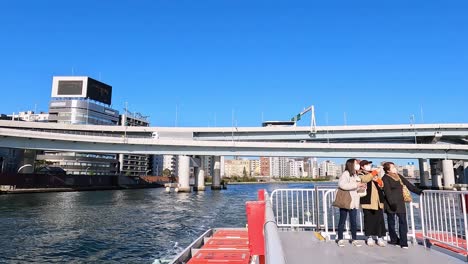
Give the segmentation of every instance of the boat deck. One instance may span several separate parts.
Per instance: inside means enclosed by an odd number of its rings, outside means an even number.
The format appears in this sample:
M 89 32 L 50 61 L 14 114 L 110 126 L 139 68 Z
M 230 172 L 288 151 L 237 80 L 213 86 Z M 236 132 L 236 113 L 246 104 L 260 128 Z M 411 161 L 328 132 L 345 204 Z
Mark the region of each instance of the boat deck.
M 362 247 L 355 247 L 349 244 L 344 247 L 338 247 L 334 241 L 321 241 L 315 236 L 314 232 L 308 231 L 280 231 L 279 234 L 286 259 L 286 263 L 291 264 L 309 263 L 334 264 L 341 263 L 345 264 L 360 263 L 413 263 L 436 264 L 467 263 L 462 260 L 455 257 L 451 257 L 434 249 L 426 249 L 420 245 L 410 245 L 409 249 L 405 249 L 392 245 L 388 245 L 385 247 L 380 247 L 376 246 L 370 247 L 364 244 Z

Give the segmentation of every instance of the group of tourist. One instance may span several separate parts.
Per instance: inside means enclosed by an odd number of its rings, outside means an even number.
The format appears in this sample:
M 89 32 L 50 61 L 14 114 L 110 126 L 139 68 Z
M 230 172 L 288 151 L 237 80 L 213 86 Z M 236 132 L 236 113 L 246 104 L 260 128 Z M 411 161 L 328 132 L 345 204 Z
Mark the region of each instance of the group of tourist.
M 338 189 L 334 205 L 339 208 L 340 214 L 338 229 L 338 246 L 343 247 L 348 241 L 343 239 L 343 234 L 348 214 L 350 219 L 351 239 L 351 244 L 358 247 L 362 245 L 361 241 L 357 240 L 357 214 L 359 209 L 362 208 L 364 220 L 364 230 L 367 245 L 372 246 L 376 245 L 384 247 L 386 243 L 384 239 L 387 231 L 385 226 L 384 211 L 387 217 L 388 230 L 390 238 L 389 244 L 400 246 L 401 248 L 408 249 L 408 244 L 407 237 L 408 229 L 405 203 L 411 202 L 411 196 L 410 191 L 419 195 L 422 191 L 411 183 L 404 177 L 398 174 L 398 170 L 393 162 L 387 162 L 383 164 L 384 177 L 379 177 L 378 170 L 372 170 L 372 162 L 365 160 L 349 159 L 346 163 L 346 167 L 338 182 Z M 398 235 L 395 226 L 396 217 L 398 217 Z

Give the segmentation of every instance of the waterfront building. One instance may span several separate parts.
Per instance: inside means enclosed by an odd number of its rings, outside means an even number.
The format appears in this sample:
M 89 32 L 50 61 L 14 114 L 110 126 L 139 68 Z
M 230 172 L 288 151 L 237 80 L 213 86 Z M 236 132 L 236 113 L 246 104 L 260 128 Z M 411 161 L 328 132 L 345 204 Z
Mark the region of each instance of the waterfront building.
M 153 165 L 151 161 L 151 155 L 129 154 L 119 154 L 119 170 L 122 175 L 129 176 L 145 176 L 152 172 Z M 125 113 L 120 116 L 119 121 L 119 125 L 124 126 L 140 126 L 149 127 L 150 123 L 147 116 L 143 116 L 142 114 L 129 112 L 127 108 Z M 154 174 L 157 175 L 162 175 L 160 174 Z
M 263 176 L 271 176 L 270 169 L 270 157 L 260 157 L 260 175 Z
M 112 87 L 109 85 L 85 76 L 53 76 L 51 101 L 49 105 L 49 122 L 65 124 L 88 125 L 118 125 L 119 121 L 119 112 L 110 107 L 111 103 Z M 37 155 L 37 160 L 41 160 L 53 166 L 61 167 L 69 174 L 110 175 L 114 175 L 118 173 L 118 162 L 117 155 L 113 154 L 83 153 L 52 151 L 46 151 L 42 154 Z
M 234 159 L 232 160 L 225 160 L 225 176 L 228 177 L 247 177 L 251 175 L 251 167 L 250 160 L 245 159 Z

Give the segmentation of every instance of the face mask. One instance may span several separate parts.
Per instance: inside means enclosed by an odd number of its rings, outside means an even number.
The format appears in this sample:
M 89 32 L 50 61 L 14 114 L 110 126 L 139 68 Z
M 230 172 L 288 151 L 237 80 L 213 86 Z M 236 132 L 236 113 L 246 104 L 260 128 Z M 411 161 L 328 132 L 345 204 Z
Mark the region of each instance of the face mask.
M 364 165 L 364 169 L 367 171 L 370 171 L 371 170 L 371 166 L 370 165 L 366 165 L 365 167 Z
M 360 165 L 359 164 L 355 164 L 354 167 L 355 170 L 359 170 L 360 169 Z
M 395 173 L 396 174 L 398 172 L 396 168 L 391 168 L 390 171 L 391 173 Z

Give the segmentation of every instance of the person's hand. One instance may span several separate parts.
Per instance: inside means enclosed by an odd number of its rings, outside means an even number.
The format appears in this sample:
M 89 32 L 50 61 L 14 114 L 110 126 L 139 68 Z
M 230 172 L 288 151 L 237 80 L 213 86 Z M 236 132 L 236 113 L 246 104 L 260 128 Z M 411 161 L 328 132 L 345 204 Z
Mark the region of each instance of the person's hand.
M 383 188 L 384 183 L 383 182 L 381 178 L 377 177 L 376 176 L 373 180 L 375 181 L 380 188 Z
M 367 188 L 367 184 L 365 183 L 358 183 L 358 188 L 362 189 Z

